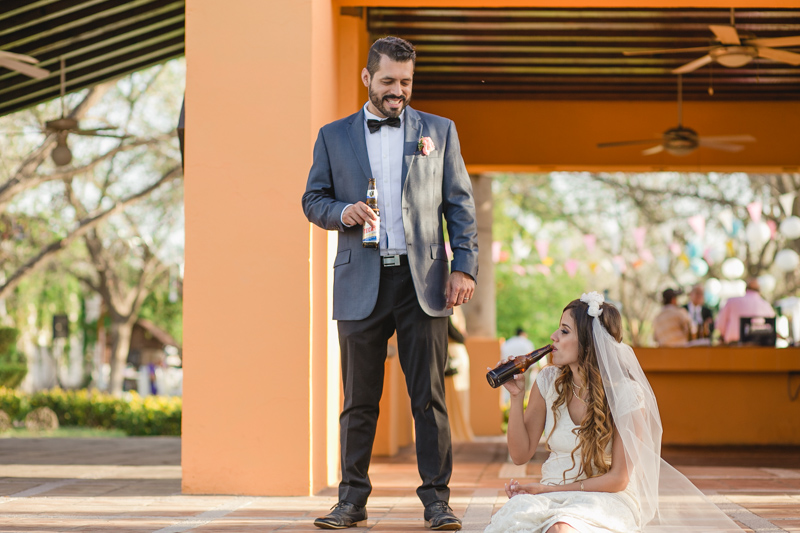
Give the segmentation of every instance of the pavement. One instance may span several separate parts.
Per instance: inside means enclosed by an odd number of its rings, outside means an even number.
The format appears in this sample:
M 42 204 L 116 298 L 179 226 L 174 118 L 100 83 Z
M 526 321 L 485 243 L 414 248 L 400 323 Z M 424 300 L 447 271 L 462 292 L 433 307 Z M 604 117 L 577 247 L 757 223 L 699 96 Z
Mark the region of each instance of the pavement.
M 178 533 L 186 531 L 209 532 L 319 532 L 312 522 L 336 503 L 336 487 L 327 488 L 317 495 L 304 497 L 199 496 L 181 494 L 180 439 L 167 436 L 113 439 L 0 439 L 0 532 L 143 532 Z M 663 455 L 748 532 L 800 532 L 800 446 L 790 447 L 695 447 L 665 448 Z M 536 480 L 546 453 L 542 448 L 528 465 L 517 466 L 508 462 L 504 438 L 479 438 L 476 442 L 454 444 L 454 471 L 451 483 L 451 506 L 463 519 L 465 531 L 482 531 L 493 513 L 507 501 L 501 487 L 510 478 Z M 375 458 L 369 471 L 374 487 L 368 506 L 368 526 L 352 531 L 399 532 L 423 532 L 422 506 L 414 492 L 419 481 L 413 448 L 408 447 L 392 458 Z

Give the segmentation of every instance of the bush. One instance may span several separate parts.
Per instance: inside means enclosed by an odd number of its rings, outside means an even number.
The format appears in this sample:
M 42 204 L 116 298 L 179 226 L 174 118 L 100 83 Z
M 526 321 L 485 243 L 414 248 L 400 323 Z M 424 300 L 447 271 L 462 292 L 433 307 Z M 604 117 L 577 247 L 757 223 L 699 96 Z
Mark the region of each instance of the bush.
M 5 411 L 13 420 L 22 420 L 32 410 L 43 407 L 51 409 L 56 415 L 61 426 L 76 426 L 123 430 L 129 435 L 164 435 L 179 436 L 181 428 L 182 400 L 178 397 L 151 396 L 143 398 L 133 392 L 129 401 L 106 393 L 86 390 L 68 391 L 57 389 L 38 392 L 30 396 L 7 388 L 0 387 L 0 410 Z

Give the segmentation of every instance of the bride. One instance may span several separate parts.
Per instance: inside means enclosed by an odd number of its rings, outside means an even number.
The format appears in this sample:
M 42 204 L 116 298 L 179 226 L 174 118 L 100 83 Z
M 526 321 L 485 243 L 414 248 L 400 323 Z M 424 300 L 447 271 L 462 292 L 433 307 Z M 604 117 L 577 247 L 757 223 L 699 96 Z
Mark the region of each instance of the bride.
M 542 466 L 540 483 L 523 484 L 512 479 L 504 488 L 510 499 L 493 517 L 485 533 L 525 532 L 544 533 L 719 532 L 741 532 L 740 528 L 703 495 L 688 479 L 660 458 L 662 426 L 654 394 L 630 346 L 623 344 L 621 318 L 617 309 L 604 301 L 602 294 L 591 292 L 568 304 L 563 312 L 559 327 L 552 336 L 552 364 L 539 372 L 530 394 L 527 409 L 523 407 L 524 377 L 519 375 L 504 385 L 511 395 L 508 429 L 508 445 L 511 458 L 517 464 L 527 463 L 533 457 L 543 431 L 550 456 Z

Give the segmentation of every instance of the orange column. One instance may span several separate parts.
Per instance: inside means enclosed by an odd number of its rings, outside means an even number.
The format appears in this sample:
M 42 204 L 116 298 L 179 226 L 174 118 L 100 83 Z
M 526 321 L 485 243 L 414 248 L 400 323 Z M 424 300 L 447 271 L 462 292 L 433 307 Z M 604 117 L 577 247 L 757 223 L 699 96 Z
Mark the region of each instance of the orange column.
M 187 5 L 186 176 L 185 362 L 182 455 L 184 492 L 274 495 L 309 495 L 328 485 L 336 471 L 335 432 L 330 412 L 338 412 L 338 355 L 330 348 L 328 235 L 307 223 L 300 206 L 318 127 L 337 118 L 338 18 L 329 0 L 295 0 L 288 2 L 194 0 Z

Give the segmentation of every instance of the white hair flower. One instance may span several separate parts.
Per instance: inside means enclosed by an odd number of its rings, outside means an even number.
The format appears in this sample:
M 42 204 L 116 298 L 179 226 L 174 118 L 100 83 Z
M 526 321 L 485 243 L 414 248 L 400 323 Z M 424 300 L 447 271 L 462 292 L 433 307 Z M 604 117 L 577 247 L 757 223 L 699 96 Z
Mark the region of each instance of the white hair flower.
M 595 317 L 599 317 L 602 313 L 601 305 L 604 303 L 604 296 L 595 291 L 588 293 L 583 293 L 580 299 L 582 302 L 587 303 L 589 307 L 587 312 L 589 316 Z

